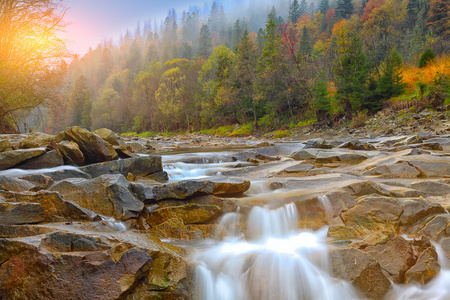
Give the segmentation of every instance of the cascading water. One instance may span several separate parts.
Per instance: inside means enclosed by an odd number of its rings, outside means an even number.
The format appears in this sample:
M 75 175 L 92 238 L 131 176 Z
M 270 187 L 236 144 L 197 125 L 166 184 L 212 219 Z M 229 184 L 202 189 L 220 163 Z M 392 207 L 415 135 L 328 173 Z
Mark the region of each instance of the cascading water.
M 298 215 L 294 204 L 289 204 L 283 207 L 273 210 L 263 207 L 256 207 L 252 209 L 247 221 L 246 240 L 240 239 L 236 233 L 208 249 L 199 251 L 193 256 L 198 265 L 196 272 L 197 280 L 197 298 L 203 300 L 212 300 L 217 299 L 224 300 L 265 299 L 269 300 L 330 299 L 355 299 L 359 298 L 351 286 L 342 280 L 338 280 L 329 275 L 327 247 L 325 243 L 326 231 L 312 232 L 298 230 Z M 223 217 L 229 225 L 230 218 L 238 221 L 235 215 Z

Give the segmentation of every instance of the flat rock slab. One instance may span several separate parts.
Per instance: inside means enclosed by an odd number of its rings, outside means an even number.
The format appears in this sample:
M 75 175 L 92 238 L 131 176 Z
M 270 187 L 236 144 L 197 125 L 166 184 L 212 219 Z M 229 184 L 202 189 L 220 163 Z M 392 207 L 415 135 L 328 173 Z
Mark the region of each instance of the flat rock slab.
M 174 218 L 180 220 L 184 225 L 193 224 L 199 224 L 204 223 L 213 218 L 217 217 L 221 212 L 221 208 L 217 206 L 211 205 L 187 204 L 187 205 L 159 208 L 151 212 L 150 216 L 148 218 L 147 222 L 150 226 L 155 227 L 169 220 Z
M 32 224 L 41 222 L 45 220 L 43 207 L 37 203 L 0 203 L 0 224 L 9 225 Z
M 32 158 L 37 157 L 44 154 L 46 152 L 45 148 L 37 148 L 35 149 L 26 149 L 0 152 L 0 170 L 3 170 L 11 168 L 19 164 L 20 163 Z
M 210 195 L 218 195 L 222 196 L 239 194 L 248 190 L 250 186 L 250 181 L 225 177 L 221 176 L 219 177 L 212 177 L 207 180 L 186 180 L 166 185 L 156 186 L 153 189 L 154 200 L 159 201 L 165 199 L 185 199 L 192 196 L 205 194 Z

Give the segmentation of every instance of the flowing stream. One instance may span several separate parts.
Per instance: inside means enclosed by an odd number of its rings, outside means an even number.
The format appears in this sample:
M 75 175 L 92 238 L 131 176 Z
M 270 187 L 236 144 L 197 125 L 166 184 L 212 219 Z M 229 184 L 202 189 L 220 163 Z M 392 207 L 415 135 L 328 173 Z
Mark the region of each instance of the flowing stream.
M 196 278 L 196 300 L 245 300 L 249 299 L 274 300 L 321 300 L 364 299 L 347 281 L 331 277 L 329 269 L 328 251 L 332 246 L 326 236 L 327 228 L 325 227 L 318 231 L 299 230 L 298 226 L 299 220 L 295 204 L 291 203 L 273 209 L 270 205 L 253 207 L 245 221 L 239 212 L 229 213 L 222 217 L 219 227 L 227 229 L 225 237 L 204 244 L 193 252 L 192 259 L 197 265 L 195 274 Z M 438 276 L 425 286 L 413 285 L 394 285 L 384 299 L 392 300 L 450 300 L 450 263 L 437 246 L 442 270 Z M 231 169 L 232 165 L 229 161 L 212 160 L 207 154 L 201 154 L 205 161 L 199 161 L 195 163 L 177 162 L 166 157 L 163 161 L 171 181 L 202 178 L 218 175 L 223 171 Z M 257 197 L 262 195 L 276 202 L 279 191 L 269 191 L 266 180 L 259 179 L 252 182 L 250 190 L 246 193 L 246 197 Z M 332 213 L 329 199 L 325 196 L 319 198 L 327 215 Z

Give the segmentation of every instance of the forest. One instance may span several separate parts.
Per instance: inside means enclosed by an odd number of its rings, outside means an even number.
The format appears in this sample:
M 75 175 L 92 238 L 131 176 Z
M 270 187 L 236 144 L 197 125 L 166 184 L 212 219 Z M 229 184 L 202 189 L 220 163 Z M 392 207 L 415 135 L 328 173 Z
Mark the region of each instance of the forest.
M 277 5 L 267 10 L 259 9 L 238 17 L 220 2 L 213 2 L 207 13 L 194 9 L 178 13 L 172 8 L 163 22 L 148 21 L 123 34 L 119 42 L 106 40 L 83 56 L 69 56 L 62 46 L 53 48 L 51 55 L 41 52 L 38 60 L 11 64 L 5 57 L 15 55 L 14 46 L 6 46 L 5 6 L 9 0 L 0 5 L 0 54 L 2 67 L 0 77 L 0 132 L 14 131 L 29 114 L 39 108 L 45 117 L 45 130 L 50 133 L 59 132 L 67 126 L 78 125 L 88 129 L 109 128 L 119 133 L 215 132 L 219 128 L 240 126 L 243 133 L 284 129 L 315 123 L 328 126 L 338 123 L 356 122 L 386 107 L 415 109 L 418 105 L 435 107 L 448 104 L 450 92 L 450 5 L 448 0 L 350 0 L 290 1 L 282 10 Z M 45 0 L 46 6 L 53 11 L 47 24 L 61 25 L 62 12 L 51 6 L 59 1 Z M 36 72 L 36 64 L 47 69 Z

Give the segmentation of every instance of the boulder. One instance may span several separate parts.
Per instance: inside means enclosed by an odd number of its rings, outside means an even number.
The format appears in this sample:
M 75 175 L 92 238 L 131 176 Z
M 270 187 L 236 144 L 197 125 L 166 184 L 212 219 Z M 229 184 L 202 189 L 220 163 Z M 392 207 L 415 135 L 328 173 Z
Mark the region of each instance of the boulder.
M 64 157 L 64 161 L 69 165 L 76 165 L 80 166 L 84 165 L 85 159 L 85 158 L 78 145 L 78 144 L 72 141 L 61 141 L 61 142 L 57 144 L 59 150 L 60 150 Z
M 198 195 L 219 195 L 223 196 L 240 194 L 248 190 L 250 186 L 250 181 L 225 177 L 210 177 L 209 180 L 204 180 L 200 179 L 196 180 L 186 180 L 166 185 L 158 186 L 153 187 L 154 200 L 159 201 L 165 199 L 183 199 Z
M 351 140 L 353 141 L 346 142 L 337 147 L 340 148 L 345 148 L 353 150 L 368 151 L 373 151 L 377 149 L 372 145 L 367 143 L 363 143 L 357 140 Z
M 443 214 L 433 217 L 431 220 L 426 223 L 424 227 L 417 232 L 418 235 L 422 235 L 425 236 L 434 241 L 438 241 L 443 237 L 447 235 L 448 237 L 447 227 L 449 226 L 450 220 L 450 215 L 448 214 Z
M 72 141 L 77 143 L 85 158 L 85 162 L 88 164 L 115 160 L 119 157 L 112 145 L 101 138 L 97 135 L 92 133 L 87 130 L 77 126 L 66 128 L 66 130 L 60 136 L 63 140 Z
M 19 147 L 21 149 L 27 149 L 43 147 L 47 147 L 51 141 L 55 139 L 55 137 L 56 136 L 43 133 L 34 133 L 29 135 L 24 139 L 20 142 Z
M 374 182 L 370 181 L 362 181 L 364 182 L 359 182 L 353 183 L 343 188 L 342 190 L 347 192 L 351 194 L 353 196 L 358 197 L 366 195 L 376 194 L 386 196 L 392 196 L 390 192 L 386 189 L 380 185 Z
M 323 149 L 330 149 L 334 147 L 330 144 L 330 143 L 323 139 L 319 138 L 320 139 L 312 139 L 307 141 L 305 145 L 304 149 L 314 148 Z
M 35 149 L 30 149 L 10 151 L 0 152 L 0 170 L 3 170 L 14 167 L 20 163 L 32 158 L 37 157 L 47 152 L 44 148 L 37 148 Z
M 124 145 L 124 143 L 120 138 L 119 136 L 109 129 L 105 128 L 101 128 L 94 131 L 92 132 L 95 134 L 96 134 L 104 140 L 114 146 L 119 146 Z
M 402 213 L 403 210 L 399 202 L 394 198 L 375 195 L 359 197 L 356 206 L 342 212 L 341 217 L 345 225 L 353 227 L 362 232 L 368 232 L 381 230 L 396 231 L 396 222 Z
M 99 237 L 63 232 L 56 232 L 48 234 L 42 241 L 40 245 L 48 250 L 52 252 L 75 252 L 100 251 L 104 250 L 111 249 L 112 245 L 108 245 L 108 241 Z
M 217 206 L 211 205 L 189 204 L 184 205 L 169 207 L 159 208 L 151 212 L 147 220 L 147 222 L 150 226 L 154 227 L 169 220 L 174 218 L 180 220 L 184 225 L 193 224 L 197 224 L 204 223 L 210 220 L 219 216 L 221 212 L 221 208 Z
M 95 178 L 104 174 L 108 174 L 119 173 L 126 177 L 130 173 L 135 176 L 147 176 L 154 173 L 163 172 L 162 162 L 160 156 L 143 156 L 143 157 L 124 159 L 101 163 L 85 166 L 80 168 L 81 171 L 86 173 Z
M 38 226 L 36 225 L 0 225 L 0 242 L 1 244 L 1 239 L 8 238 L 15 238 L 22 237 L 20 238 L 31 236 L 41 235 L 49 233 L 55 231 L 56 229 Z
M 370 254 L 380 265 L 386 277 L 396 283 L 404 283 L 406 271 L 412 267 L 415 263 L 417 258 L 414 256 L 414 252 L 410 243 L 401 236 L 396 236 L 386 242 L 386 243 L 376 245 L 365 248 L 364 251 Z
M 25 180 L 33 184 L 35 186 L 32 188 L 28 190 L 33 191 L 35 191 L 34 192 L 47 189 L 52 185 L 53 185 L 54 181 L 51 177 L 43 174 L 37 173 L 34 174 L 26 175 L 19 178 L 20 179 Z
M 450 185 L 448 184 L 432 181 L 420 181 L 422 182 L 418 182 L 410 184 L 409 187 L 416 190 L 423 191 L 431 195 L 438 196 L 444 196 L 450 194 Z
M 408 227 L 412 225 L 422 219 L 429 216 L 437 214 L 441 214 L 445 213 L 445 209 L 440 205 L 436 203 L 432 203 L 427 200 L 419 198 L 415 198 L 409 199 L 405 198 L 403 199 L 398 199 L 403 210 L 403 212 L 400 217 L 398 221 L 399 225 L 404 227 Z
M 440 272 L 441 268 L 438 262 L 438 258 L 436 253 L 434 249 L 428 248 L 420 254 L 415 265 L 408 270 L 405 275 L 406 280 L 404 281 L 408 284 L 416 282 L 423 285 L 427 283 L 432 279 Z
M 70 166 L 66 166 L 61 170 L 53 171 L 42 173 L 42 175 L 50 177 L 53 181 L 59 181 L 71 178 L 76 178 L 91 179 L 92 177 L 88 174 L 75 167 Z M 25 179 L 27 178 L 25 177 L 21 177 Z
M 382 175 L 379 177 L 386 178 L 414 178 L 419 177 L 421 173 L 414 167 L 405 162 L 400 162 L 400 163 L 389 165 L 381 165 L 371 169 L 367 171 L 362 174 L 364 176 L 375 176 Z
M 129 183 L 123 175 L 117 174 L 103 175 L 93 179 L 68 179 L 55 183 L 50 189 L 50 191 L 55 191 L 60 193 L 64 199 L 74 202 L 82 207 L 104 216 L 113 217 L 118 220 L 125 220 L 137 217 L 144 206 L 143 202 L 139 201 L 129 190 Z
M 285 173 L 289 173 L 287 174 L 294 173 L 298 173 L 305 174 L 309 171 L 314 168 L 314 166 L 310 164 L 304 163 L 299 163 L 299 164 L 286 168 L 280 172 Z
M 421 161 L 415 160 L 408 160 L 409 164 L 411 165 L 420 171 L 423 176 L 430 177 L 439 177 L 450 176 L 450 162 L 448 161 L 435 161 L 425 160 Z
M 43 207 L 37 203 L 10 203 L 0 202 L 0 224 L 8 225 L 32 224 L 41 222 L 45 220 Z
M 379 263 L 367 253 L 354 248 L 342 248 L 330 250 L 330 262 L 332 274 L 337 277 L 349 281 L 364 294 L 364 296 L 370 299 L 380 299 L 387 293 L 391 285 L 390 281 L 385 276 L 382 271 Z
M 162 239 L 175 239 L 190 240 L 203 239 L 203 232 L 199 230 L 191 230 L 190 226 L 186 226 L 183 222 L 176 218 L 172 218 L 154 227 L 151 232 L 157 236 Z
M 0 176 L 0 188 L 9 191 L 19 192 L 32 190 L 36 187 L 34 184 L 28 181 L 14 177 L 10 176 Z
M 441 245 L 443 252 L 444 250 L 445 256 L 448 258 L 446 259 L 450 259 L 450 238 L 445 238 L 441 241 Z
M 345 239 L 343 240 L 349 239 L 353 239 L 362 236 L 362 233 L 352 227 L 339 225 L 333 225 L 328 228 L 327 236 L 336 239 Z
M 34 203 L 38 203 L 44 208 L 44 221 L 49 222 L 78 221 L 91 221 L 100 219 L 97 215 L 90 211 L 81 207 L 77 204 L 73 202 L 64 200 L 58 193 L 43 191 L 35 193 L 34 192 L 16 193 L 14 192 L 0 191 L 0 195 L 8 202 Z
M 302 160 L 314 160 L 316 159 L 316 155 L 313 154 L 308 151 L 304 150 L 299 150 L 301 151 L 296 151 L 289 156 L 295 160 L 301 161 Z
M 58 151 L 54 150 L 52 150 L 41 155 L 23 162 L 16 166 L 17 167 L 23 169 L 35 169 L 52 168 L 64 165 L 64 162 L 63 157 Z
M 0 152 L 8 151 L 12 151 L 13 150 L 11 145 L 10 141 L 5 139 L 6 140 L 0 140 Z

